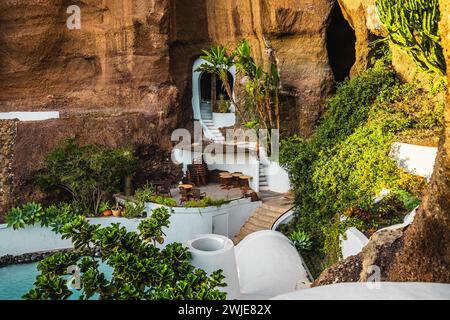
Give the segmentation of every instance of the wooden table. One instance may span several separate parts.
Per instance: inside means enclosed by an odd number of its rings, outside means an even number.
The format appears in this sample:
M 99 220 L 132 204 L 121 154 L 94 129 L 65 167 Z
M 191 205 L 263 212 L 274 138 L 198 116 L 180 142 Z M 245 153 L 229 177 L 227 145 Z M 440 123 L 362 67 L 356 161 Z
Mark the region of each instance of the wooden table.
M 239 178 L 240 182 L 240 186 L 243 188 L 249 188 L 250 184 L 250 180 L 252 177 L 244 175 L 240 175 Z
M 228 175 L 223 175 L 221 176 L 222 184 L 222 189 L 230 189 L 233 177 L 231 174 L 226 174 Z
M 240 186 L 240 176 L 244 175 L 240 172 L 241 173 L 236 172 L 231 174 L 233 178 L 234 186 L 234 187 L 239 188 Z
M 183 185 L 179 185 L 179 187 L 184 189 L 189 190 L 193 189 L 193 185 L 187 184 L 181 184 Z

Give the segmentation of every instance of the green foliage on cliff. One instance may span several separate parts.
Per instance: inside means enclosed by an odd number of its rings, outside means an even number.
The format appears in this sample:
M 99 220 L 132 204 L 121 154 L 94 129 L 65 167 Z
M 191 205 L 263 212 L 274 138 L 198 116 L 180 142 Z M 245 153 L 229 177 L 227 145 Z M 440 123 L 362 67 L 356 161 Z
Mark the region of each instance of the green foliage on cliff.
M 381 21 L 388 31 L 388 37 L 394 44 L 398 46 L 411 57 L 422 71 L 436 73 L 443 75 L 446 68 L 439 30 L 439 22 L 441 17 L 438 0 L 377 0 Z
M 137 159 L 129 149 L 125 148 L 116 149 L 101 145 L 79 145 L 72 138 L 54 150 L 45 160 L 45 168 L 38 174 L 37 179 L 38 183 L 42 189 L 48 192 L 65 192 L 70 194 L 74 201 L 79 203 L 88 214 L 99 214 L 99 210 L 100 204 L 113 194 L 120 191 L 125 177 L 135 174 L 137 166 Z
M 410 181 L 412 177 L 404 174 L 389 156 L 391 145 L 395 138 L 408 131 L 425 130 L 436 133 L 441 129 L 443 113 L 440 104 L 433 100 L 432 95 L 423 91 L 413 84 L 403 84 L 398 81 L 389 65 L 379 60 L 374 67 L 367 70 L 357 77 L 340 85 L 335 96 L 328 100 L 326 112 L 313 137 L 307 140 L 295 137 L 282 141 L 281 162 L 289 172 L 296 196 L 297 213 L 293 229 L 305 232 L 312 238 L 314 252 L 322 251 L 327 257 L 329 264 L 339 259 L 339 234 L 353 224 L 364 231 L 375 227 L 374 217 L 363 218 L 359 216 L 355 216 L 345 222 L 340 222 L 340 217 L 351 208 L 357 208 L 362 212 L 370 212 L 374 197 L 384 188 L 405 192 L 410 195 L 417 195 L 414 183 Z

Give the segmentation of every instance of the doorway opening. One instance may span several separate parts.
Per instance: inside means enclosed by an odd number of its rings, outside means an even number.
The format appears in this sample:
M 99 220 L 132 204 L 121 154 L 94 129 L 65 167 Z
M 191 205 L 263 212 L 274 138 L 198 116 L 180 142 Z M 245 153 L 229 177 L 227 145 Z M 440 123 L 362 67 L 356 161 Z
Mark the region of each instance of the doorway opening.
M 329 58 L 329 62 L 333 71 L 334 77 L 336 82 L 342 82 L 349 76 L 352 67 L 356 61 L 356 49 L 355 51 L 356 37 L 355 32 L 344 17 L 338 3 L 337 2 L 332 10 L 330 23 L 327 32 L 327 47 Z

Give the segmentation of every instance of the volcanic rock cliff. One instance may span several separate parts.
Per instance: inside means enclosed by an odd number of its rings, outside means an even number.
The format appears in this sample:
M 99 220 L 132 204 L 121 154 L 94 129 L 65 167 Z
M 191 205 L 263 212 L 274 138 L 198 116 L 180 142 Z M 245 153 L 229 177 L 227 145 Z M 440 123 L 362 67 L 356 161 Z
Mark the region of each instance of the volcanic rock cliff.
M 335 11 L 342 20 L 334 20 L 333 7 L 337 8 L 335 0 L 226 0 L 85 0 L 74 3 L 81 8 L 81 30 L 68 30 L 66 23 L 71 14 L 66 11 L 73 3 L 63 0 L 9 0 L 0 2 L 0 112 L 59 110 L 62 119 L 34 122 L 1 122 L 2 132 L 15 132 L 13 141 L 8 144 L 8 158 L 12 161 L 10 173 L 0 176 L 0 181 L 16 203 L 34 198 L 32 178 L 35 171 L 39 169 L 45 156 L 65 137 L 74 136 L 82 142 L 99 142 L 114 146 L 142 143 L 160 145 L 164 150 L 170 147 L 170 133 L 175 128 L 189 126 L 192 122 L 192 64 L 201 54 L 201 50 L 216 44 L 232 46 L 245 37 L 250 40 L 254 55 L 260 63 L 276 60 L 281 76 L 285 106 L 283 114 L 285 132 L 310 135 L 323 109 L 325 100 L 333 90 L 334 79 L 327 42 L 329 35 L 339 31 L 339 24 L 345 22 L 339 10 Z M 346 50 L 353 51 L 353 43 L 348 41 Z M 0 207 L 7 208 L 10 201 L 4 200 Z

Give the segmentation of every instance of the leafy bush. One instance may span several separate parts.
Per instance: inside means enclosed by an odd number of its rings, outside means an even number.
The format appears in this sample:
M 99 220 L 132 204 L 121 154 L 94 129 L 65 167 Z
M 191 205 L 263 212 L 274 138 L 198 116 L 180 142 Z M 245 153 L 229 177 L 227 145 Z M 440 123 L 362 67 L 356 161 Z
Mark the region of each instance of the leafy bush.
M 226 299 L 226 294 L 217 289 L 226 286 L 221 270 L 213 272 L 209 277 L 205 271 L 195 268 L 190 262 L 191 256 L 188 250 L 178 243 L 168 245 L 162 250 L 154 245 L 163 242 L 163 228 L 168 227 L 170 215 L 167 209 L 161 208 L 154 211 L 150 219 L 143 220 L 139 226 L 139 233 L 129 232 L 118 224 L 103 228 L 98 225 L 90 225 L 84 216 L 80 216 L 64 226 L 62 230 L 62 238 L 71 239 L 76 251 L 71 253 L 57 253 L 41 261 L 38 265 L 38 270 L 42 273 L 36 277 L 35 288 L 29 291 L 23 298 L 35 300 L 60 300 L 69 298 L 73 293 L 67 286 L 67 271 L 69 267 L 77 266 L 81 273 L 81 286 L 82 291 L 81 300 L 89 299 L 96 295 L 102 300 L 220 300 Z M 108 264 L 113 270 L 111 281 L 99 270 L 100 262 Z M 98 248 L 100 255 L 98 259 L 92 257 L 92 247 Z
M 83 208 L 88 213 L 93 213 L 98 214 L 100 204 L 111 195 L 120 191 L 124 178 L 127 176 L 133 175 L 137 167 L 137 160 L 130 149 L 114 149 L 100 145 L 78 145 L 72 138 L 65 142 L 48 156 L 45 162 L 45 169 L 38 175 L 37 179 L 39 184 L 47 192 L 62 191 L 68 192 L 72 196 L 73 200 L 81 204 Z
M 165 206 L 170 207 L 176 207 L 177 205 L 177 201 L 173 198 L 166 197 L 158 195 L 153 195 L 155 196 L 150 197 L 149 202 L 154 203 Z
M 33 203 L 28 203 L 20 207 L 13 208 L 6 214 L 6 221 L 9 227 L 11 227 L 15 230 L 23 228 L 29 225 L 39 224 L 43 227 L 51 227 L 53 231 L 58 233 L 64 225 L 82 214 L 80 206 L 76 203 L 68 204 L 66 203 L 54 204 L 46 208 L 42 208 L 41 204 Z
M 196 208 L 215 207 L 220 207 L 223 205 L 230 203 L 230 200 L 224 199 L 222 199 L 214 200 L 208 197 L 206 197 L 199 201 L 187 201 L 184 205 L 185 208 Z
M 148 183 L 147 182 L 144 186 L 136 190 L 135 194 L 135 198 L 140 201 L 145 203 L 146 202 L 150 202 L 150 201 L 155 194 L 155 190 L 154 186 Z
M 139 201 L 129 202 L 131 201 L 125 201 L 124 205 L 123 216 L 126 218 L 134 218 L 141 217 L 142 215 L 145 210 L 145 205 L 143 202 Z

